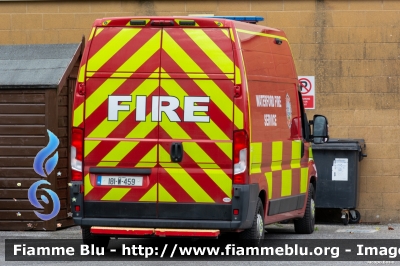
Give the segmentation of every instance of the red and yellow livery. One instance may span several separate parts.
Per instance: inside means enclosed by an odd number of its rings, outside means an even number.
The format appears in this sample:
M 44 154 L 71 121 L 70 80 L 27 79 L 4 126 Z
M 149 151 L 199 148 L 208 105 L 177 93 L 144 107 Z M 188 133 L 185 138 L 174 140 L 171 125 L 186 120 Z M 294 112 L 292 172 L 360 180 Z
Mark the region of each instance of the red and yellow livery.
M 263 239 L 263 225 L 292 218 L 297 232 L 312 233 L 314 224 L 313 196 L 316 188 L 316 174 L 310 146 L 310 131 L 298 88 L 298 81 L 288 41 L 281 30 L 220 18 L 168 17 L 99 18 L 94 24 L 82 58 L 74 100 L 71 159 L 72 169 L 72 203 L 75 223 L 82 226 L 84 239 L 96 238 L 103 240 L 126 231 L 128 235 L 159 235 L 154 232 L 168 232 L 161 235 L 202 236 L 216 236 L 221 232 L 239 231 L 244 238 Z

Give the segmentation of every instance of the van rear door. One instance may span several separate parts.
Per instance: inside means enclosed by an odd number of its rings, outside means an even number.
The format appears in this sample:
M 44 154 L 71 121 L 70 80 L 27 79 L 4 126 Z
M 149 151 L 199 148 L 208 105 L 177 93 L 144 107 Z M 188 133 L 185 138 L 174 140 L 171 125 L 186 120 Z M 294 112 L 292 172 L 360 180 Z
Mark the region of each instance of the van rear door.
M 234 127 L 233 122 L 234 71 L 233 46 L 228 28 L 205 28 L 193 27 L 189 28 L 173 27 L 163 28 L 161 51 L 160 107 L 158 111 L 160 116 L 159 145 L 159 151 L 158 155 L 160 166 L 158 178 L 158 217 L 166 219 L 199 219 L 232 220 L 231 204 L 232 190 L 232 140 Z
M 86 86 L 84 144 L 84 158 L 85 170 L 84 185 L 85 189 L 84 206 L 85 217 L 104 218 L 156 218 L 157 190 L 158 122 L 151 119 L 152 99 L 159 96 L 159 83 L 160 49 L 162 29 L 158 28 L 108 27 L 97 27 L 90 48 L 86 71 L 87 75 Z

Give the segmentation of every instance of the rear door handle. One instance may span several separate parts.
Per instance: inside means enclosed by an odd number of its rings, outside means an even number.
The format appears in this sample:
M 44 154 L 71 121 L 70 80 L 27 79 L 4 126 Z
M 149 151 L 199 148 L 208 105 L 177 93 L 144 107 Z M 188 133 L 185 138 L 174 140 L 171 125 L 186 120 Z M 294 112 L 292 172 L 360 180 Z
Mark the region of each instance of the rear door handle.
M 181 142 L 175 142 L 171 144 L 171 148 L 170 153 L 172 163 L 173 162 L 181 162 L 183 158 L 183 146 Z

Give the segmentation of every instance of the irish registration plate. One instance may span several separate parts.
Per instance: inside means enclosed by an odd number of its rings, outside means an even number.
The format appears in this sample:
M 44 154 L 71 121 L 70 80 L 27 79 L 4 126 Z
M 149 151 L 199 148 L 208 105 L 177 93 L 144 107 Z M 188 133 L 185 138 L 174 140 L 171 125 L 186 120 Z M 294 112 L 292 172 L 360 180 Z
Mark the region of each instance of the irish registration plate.
M 143 177 L 139 176 L 97 176 L 97 185 L 117 186 L 142 186 L 143 184 Z

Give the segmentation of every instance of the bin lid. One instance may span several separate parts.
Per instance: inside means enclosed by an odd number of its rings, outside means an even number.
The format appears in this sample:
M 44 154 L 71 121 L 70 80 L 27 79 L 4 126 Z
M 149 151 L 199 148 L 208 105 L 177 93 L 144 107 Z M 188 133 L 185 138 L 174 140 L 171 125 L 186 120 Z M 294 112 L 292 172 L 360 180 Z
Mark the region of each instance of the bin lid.
M 329 141 L 325 143 L 321 144 L 316 144 L 312 143 L 312 149 L 315 150 L 353 150 L 360 151 L 364 149 L 365 147 L 365 143 L 364 139 L 338 139 L 332 138 L 334 139 L 329 139 Z

